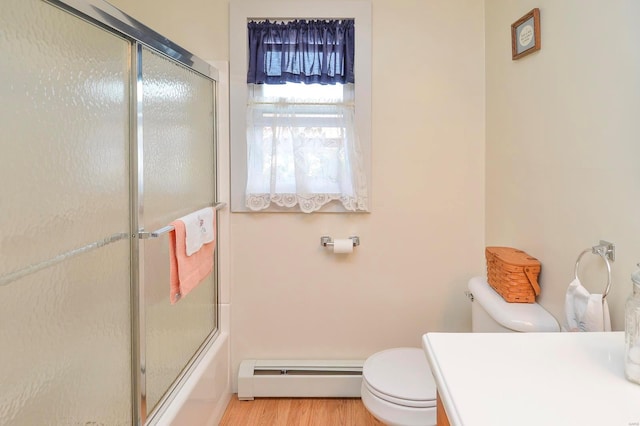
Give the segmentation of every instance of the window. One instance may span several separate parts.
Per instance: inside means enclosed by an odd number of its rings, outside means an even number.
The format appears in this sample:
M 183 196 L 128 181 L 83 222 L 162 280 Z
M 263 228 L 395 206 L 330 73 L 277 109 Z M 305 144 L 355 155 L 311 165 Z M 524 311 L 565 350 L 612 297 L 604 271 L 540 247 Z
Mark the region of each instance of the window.
M 266 56 L 268 64 L 277 67 L 275 72 L 267 69 L 254 80 L 247 84 L 247 21 L 263 22 L 267 20 L 251 16 L 278 16 L 280 22 L 288 18 L 297 25 L 311 22 L 302 17 L 313 13 L 327 18 L 326 6 L 304 2 L 308 6 L 292 3 L 278 10 L 284 4 L 267 2 L 231 3 L 231 115 L 231 141 L 232 211 L 357 211 L 368 211 L 370 163 L 370 2 L 347 2 L 347 6 L 336 3 L 336 17 L 347 16 L 350 10 L 355 20 L 356 48 L 355 84 L 345 79 L 333 85 L 319 79 L 318 73 L 302 71 L 302 77 L 295 77 L 297 71 L 284 70 L 288 78 L 283 81 L 275 78 L 291 61 L 282 61 L 283 51 L 274 43 L 268 44 Z M 337 62 L 328 61 L 330 66 L 341 65 L 339 56 Z M 249 73 L 256 73 L 250 64 Z
M 249 60 L 247 81 L 249 85 L 249 100 L 247 108 L 247 169 L 246 204 L 251 210 L 265 210 L 273 204 L 286 208 L 297 208 L 306 214 L 320 209 L 326 204 L 338 200 L 347 211 L 367 211 L 366 181 L 363 171 L 354 118 L 353 88 L 354 80 L 353 72 L 354 20 L 294 20 L 286 22 L 252 21 L 248 24 Z

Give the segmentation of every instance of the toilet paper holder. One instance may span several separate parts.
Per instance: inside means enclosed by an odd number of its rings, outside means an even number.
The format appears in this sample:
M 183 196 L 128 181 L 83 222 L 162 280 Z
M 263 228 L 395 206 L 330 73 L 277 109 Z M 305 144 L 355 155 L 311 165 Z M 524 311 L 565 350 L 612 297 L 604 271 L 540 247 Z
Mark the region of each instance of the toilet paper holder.
M 322 236 L 321 239 L 321 245 L 324 247 L 330 247 L 334 246 L 334 244 L 333 239 L 329 236 Z M 360 240 L 358 236 L 350 236 L 349 239 L 351 239 L 353 243 L 354 248 L 355 247 L 360 245 Z

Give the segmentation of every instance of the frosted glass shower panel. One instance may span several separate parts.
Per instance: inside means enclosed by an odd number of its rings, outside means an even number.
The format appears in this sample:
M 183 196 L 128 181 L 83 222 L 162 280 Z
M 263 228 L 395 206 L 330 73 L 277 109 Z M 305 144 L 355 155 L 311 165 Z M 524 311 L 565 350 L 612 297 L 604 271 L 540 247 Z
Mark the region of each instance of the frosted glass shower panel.
M 145 213 L 150 213 L 145 219 L 147 225 L 150 221 L 159 220 L 156 224 L 163 225 L 166 220 L 172 220 L 177 213 L 189 213 L 194 209 L 212 203 L 214 194 L 214 172 L 213 168 L 214 154 L 214 82 L 207 78 L 163 56 L 145 48 L 142 55 L 143 71 L 143 90 L 144 166 L 145 192 L 144 197 Z
M 0 134 L 2 150 L 0 164 L 0 425 L 88 424 L 126 425 L 131 423 L 131 354 L 129 211 L 129 42 L 39 0 L 3 0 L 0 18 L 0 76 Z
M 131 425 L 130 315 L 129 299 L 129 270 L 116 265 L 126 265 L 129 261 L 129 245 L 127 240 L 122 240 L 99 249 L 89 252 L 18 280 L 7 286 L 0 287 L 0 426 L 45 425 Z
M 0 22 L 0 74 L 4 80 L 0 87 L 0 125 L 2 142 L 0 204 L 2 219 L 0 227 L 0 273 L 20 269 L 119 232 L 128 231 L 128 125 L 129 43 L 41 1 L 33 0 L 3 0 Z
M 144 191 L 143 197 L 144 215 L 141 220 L 147 230 L 157 229 L 186 214 L 213 204 L 215 191 L 214 160 L 214 140 L 215 82 L 148 49 L 144 49 L 142 56 Z M 169 305 L 169 237 L 164 236 L 160 238 L 144 240 L 144 294 L 146 318 L 146 373 L 147 407 L 153 408 L 181 372 L 206 338 L 216 327 L 216 289 L 215 271 L 194 290 L 176 304 Z

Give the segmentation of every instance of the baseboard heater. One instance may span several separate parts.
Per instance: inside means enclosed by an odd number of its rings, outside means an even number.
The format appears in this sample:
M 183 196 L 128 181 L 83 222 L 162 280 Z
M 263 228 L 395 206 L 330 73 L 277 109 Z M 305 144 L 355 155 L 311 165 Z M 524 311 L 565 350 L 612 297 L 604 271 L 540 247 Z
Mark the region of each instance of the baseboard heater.
M 362 381 L 362 368 L 365 361 L 355 360 L 261 360 L 250 359 L 241 361 L 238 378 L 238 400 L 252 400 L 256 397 L 360 397 L 360 389 Z

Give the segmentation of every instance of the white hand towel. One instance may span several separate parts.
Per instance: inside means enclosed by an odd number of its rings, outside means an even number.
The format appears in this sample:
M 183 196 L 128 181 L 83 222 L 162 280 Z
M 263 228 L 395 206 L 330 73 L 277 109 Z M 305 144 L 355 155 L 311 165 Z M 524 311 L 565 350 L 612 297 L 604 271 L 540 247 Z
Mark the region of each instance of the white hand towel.
M 215 238 L 215 230 L 213 218 L 214 212 L 213 208 L 209 207 L 194 212 L 179 219 L 185 224 L 185 229 L 186 255 L 190 256 L 200 250 L 203 244 L 211 243 Z
M 581 331 L 585 332 L 606 331 L 611 331 L 610 316 L 607 302 L 602 300 L 602 294 L 590 294 L 581 284 L 578 278 L 571 282 L 567 290 L 565 299 L 566 327 L 569 331 Z

